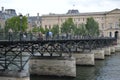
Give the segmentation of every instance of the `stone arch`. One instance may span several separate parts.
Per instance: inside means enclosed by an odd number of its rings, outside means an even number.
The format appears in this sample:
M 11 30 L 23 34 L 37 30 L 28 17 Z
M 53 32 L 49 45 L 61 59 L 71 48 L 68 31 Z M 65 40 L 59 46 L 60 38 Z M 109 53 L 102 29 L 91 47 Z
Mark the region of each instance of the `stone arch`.
M 119 32 L 117 31 L 115 31 L 115 36 L 113 36 L 117 39 L 119 35 L 118 36 Z

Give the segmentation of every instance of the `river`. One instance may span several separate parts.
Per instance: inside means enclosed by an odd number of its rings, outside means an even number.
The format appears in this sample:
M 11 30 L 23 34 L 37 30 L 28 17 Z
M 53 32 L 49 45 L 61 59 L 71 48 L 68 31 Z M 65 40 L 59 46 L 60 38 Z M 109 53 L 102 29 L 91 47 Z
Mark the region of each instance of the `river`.
M 116 54 L 112 54 L 111 56 L 107 56 L 106 55 L 105 60 L 95 60 L 95 66 L 77 66 L 77 76 L 76 78 L 62 77 L 57 77 L 51 76 L 53 77 L 49 76 L 31 76 L 31 79 L 29 80 L 120 80 L 120 53 L 114 53 Z

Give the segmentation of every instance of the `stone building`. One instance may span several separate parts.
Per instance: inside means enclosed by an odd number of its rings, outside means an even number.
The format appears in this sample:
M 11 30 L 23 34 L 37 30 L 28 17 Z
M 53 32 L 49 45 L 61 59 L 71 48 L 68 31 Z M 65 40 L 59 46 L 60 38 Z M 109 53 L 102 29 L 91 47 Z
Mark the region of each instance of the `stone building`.
M 49 28 L 49 29 L 53 27 L 53 25 L 57 25 L 61 26 L 61 25 L 65 20 L 69 18 L 73 18 L 74 23 L 78 26 L 79 25 L 83 23 L 85 24 L 87 19 L 87 18 L 92 17 L 96 20 L 99 24 L 100 35 L 103 36 L 114 37 L 116 36 L 117 38 L 119 33 L 120 35 L 120 26 L 119 28 L 120 20 L 120 9 L 114 9 L 114 10 L 102 12 L 93 12 L 83 13 L 79 13 L 79 11 L 77 10 L 67 10 L 69 11 L 65 14 L 53 14 L 45 15 L 41 16 L 42 20 L 41 18 L 41 26 L 45 28 Z
M 28 19 L 28 28 L 29 26 L 28 31 L 29 31 L 33 29 L 35 27 L 40 27 L 41 25 L 41 15 L 40 17 L 38 12 L 37 15 L 38 16 L 29 16 L 29 14 L 27 15 Z
M 5 21 L 9 18 L 14 17 L 12 16 L 17 16 L 15 9 L 4 9 L 4 7 L 2 7 L 0 13 L 0 28 L 4 28 L 5 24 Z

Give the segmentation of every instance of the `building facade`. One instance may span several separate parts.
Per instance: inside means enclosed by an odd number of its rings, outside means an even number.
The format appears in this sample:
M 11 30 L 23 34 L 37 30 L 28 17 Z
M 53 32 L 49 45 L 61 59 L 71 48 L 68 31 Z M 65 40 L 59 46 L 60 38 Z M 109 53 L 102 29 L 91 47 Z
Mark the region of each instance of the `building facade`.
M 14 17 L 12 16 L 17 16 L 15 9 L 4 9 L 4 7 L 2 7 L 0 13 L 0 30 L 2 27 L 3 29 L 5 25 L 5 21 L 9 18 Z
M 79 13 L 79 11 L 77 10 L 70 10 L 65 14 L 53 14 L 45 15 L 41 16 L 41 26 L 45 28 L 49 28 L 49 29 L 53 27 L 55 25 L 59 25 L 60 27 L 62 23 L 69 18 L 72 18 L 74 22 L 77 26 L 83 23 L 86 24 L 87 18 L 91 17 L 95 18 L 93 19 L 96 20 L 99 24 L 100 35 L 103 36 L 111 37 L 115 37 L 116 36 L 117 38 L 119 33 L 120 35 L 120 25 L 119 27 L 120 21 L 120 9 L 114 9 L 114 10 L 102 12 L 95 12 L 83 13 Z

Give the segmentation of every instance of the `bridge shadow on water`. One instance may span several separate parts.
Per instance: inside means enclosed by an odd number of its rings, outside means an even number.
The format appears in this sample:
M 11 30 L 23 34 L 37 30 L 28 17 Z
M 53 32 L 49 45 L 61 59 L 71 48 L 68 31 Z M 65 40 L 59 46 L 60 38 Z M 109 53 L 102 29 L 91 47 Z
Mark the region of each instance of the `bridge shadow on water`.
M 45 75 L 40 76 L 36 75 L 31 75 L 30 78 L 30 80 L 74 80 L 74 78 L 72 77 L 66 77 L 54 76 L 45 76 L 47 75 L 43 76 Z

